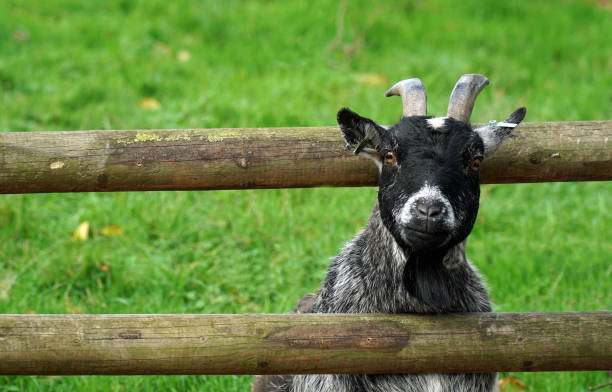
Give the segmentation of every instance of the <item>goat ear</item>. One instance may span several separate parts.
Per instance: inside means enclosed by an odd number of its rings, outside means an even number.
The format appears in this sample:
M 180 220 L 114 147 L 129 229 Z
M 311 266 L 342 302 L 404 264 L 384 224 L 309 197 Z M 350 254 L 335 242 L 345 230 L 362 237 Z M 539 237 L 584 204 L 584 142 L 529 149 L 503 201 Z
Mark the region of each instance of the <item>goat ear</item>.
M 381 134 L 386 130 L 371 120 L 360 116 L 356 113 L 347 108 L 342 108 L 337 115 L 337 120 L 341 130 L 344 139 L 349 147 L 354 149 L 355 154 L 363 155 L 373 160 L 379 165 L 381 162 L 379 150 L 381 142 Z
M 487 125 L 474 130 L 481 138 L 484 144 L 485 149 L 484 156 L 487 158 L 493 155 L 501 145 L 506 138 L 511 136 L 515 126 L 503 126 L 503 123 L 518 125 L 524 118 L 526 114 L 526 107 L 521 107 L 514 112 L 506 119 L 502 122 L 502 126 L 494 125 L 496 126 Z

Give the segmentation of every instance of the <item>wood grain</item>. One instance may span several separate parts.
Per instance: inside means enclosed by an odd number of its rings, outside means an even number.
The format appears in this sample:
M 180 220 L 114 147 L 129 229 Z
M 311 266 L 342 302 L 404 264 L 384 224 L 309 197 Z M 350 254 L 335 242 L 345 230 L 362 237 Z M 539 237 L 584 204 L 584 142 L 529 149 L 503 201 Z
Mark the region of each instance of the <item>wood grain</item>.
M 308 128 L 275 128 L 90 131 L 0 133 L 0 193 L 181 190 L 196 190 L 338 186 L 373 186 L 377 184 L 377 171 L 371 162 L 346 150 L 337 127 L 312 127 Z M 497 183 L 612 180 L 612 150 L 609 142 L 612 137 L 612 121 L 524 123 L 515 131 L 516 137 L 506 142 L 494 157 L 484 162 L 481 177 L 482 183 Z
M 242 374 L 471 372 L 516 371 L 606 370 L 612 368 L 612 311 L 564 313 L 492 313 L 444 315 L 440 316 L 367 314 L 217 315 L 0 315 L 0 374 L 12 375 L 129 374 Z

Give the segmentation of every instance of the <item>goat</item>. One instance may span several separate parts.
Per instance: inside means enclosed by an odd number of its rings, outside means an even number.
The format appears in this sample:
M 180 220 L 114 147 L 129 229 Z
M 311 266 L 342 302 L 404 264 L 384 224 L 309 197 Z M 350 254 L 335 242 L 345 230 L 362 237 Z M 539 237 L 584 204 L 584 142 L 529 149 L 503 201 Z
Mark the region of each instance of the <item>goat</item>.
M 416 313 L 435 314 L 459 312 L 491 312 L 487 292 L 476 270 L 465 257 L 465 240 L 473 228 L 479 205 L 479 173 L 481 162 L 493 154 L 525 116 L 526 108 L 519 108 L 503 122 L 472 129 L 469 122 L 475 99 L 489 79 L 481 75 L 469 74 L 461 76 L 452 92 L 446 117 L 426 117 L 426 93 L 422 82 L 417 78 L 398 82 L 385 95 L 401 95 L 404 114 L 397 123 L 388 129 L 345 108 L 339 111 L 337 117 L 344 140 L 358 154 L 373 160 L 379 169 L 379 189 L 377 201 L 365 229 L 346 245 L 333 261 L 321 288 L 314 296 L 304 298 L 294 311 L 322 313 Z M 401 391 L 410 392 L 425 391 L 454 392 L 491 391 L 495 388 L 497 375 L 493 373 L 477 374 L 323 374 L 284 376 L 256 376 L 253 386 L 253 392 L 273 391 L 312 392 Z

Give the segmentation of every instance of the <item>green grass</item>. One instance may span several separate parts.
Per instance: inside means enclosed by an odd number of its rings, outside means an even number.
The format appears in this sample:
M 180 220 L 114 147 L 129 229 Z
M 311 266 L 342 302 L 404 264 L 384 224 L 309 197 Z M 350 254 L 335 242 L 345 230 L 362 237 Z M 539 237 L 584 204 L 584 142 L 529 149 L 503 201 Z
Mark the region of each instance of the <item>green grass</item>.
M 349 1 L 340 33 L 336 26 L 338 2 L 317 0 L 306 3 L 271 1 L 127 1 L 83 2 L 74 0 L 34 1 L 6 0 L 0 3 L 0 131 L 332 125 L 338 108 L 347 106 L 382 123 L 394 123 L 402 109 L 398 99 L 383 99 L 382 94 L 394 81 L 418 75 L 427 85 L 430 114 L 443 114 L 452 85 L 463 72 L 487 74 L 492 83 L 479 97 L 473 117 L 475 123 L 501 118 L 523 104 L 528 108 L 527 121 L 608 120 L 612 109 L 612 13 L 590 2 L 498 1 L 450 1 L 369 3 L 364 1 Z M 330 259 L 365 223 L 375 197 L 375 188 L 197 192 L 19 195 L 0 196 L 0 313 L 77 313 L 235 313 L 288 311 L 302 294 L 318 288 Z M 480 217 L 468 244 L 468 254 L 486 277 L 497 311 L 612 310 L 612 219 L 611 206 L 612 182 L 484 186 Z M 248 390 L 249 377 L 217 376 L 153 377 L 0 377 L 0 391 Z M 611 380 L 605 372 L 516 373 L 530 391 L 580 391 Z M 92 235 L 86 242 L 72 241 L 71 234 L 83 220 L 91 223 Z M 124 236 L 106 237 L 100 231 L 111 223 L 123 227 Z M 159 110 L 142 110 L 139 101 L 152 96 L 160 102 Z M 359 82 L 364 74 L 377 74 L 368 82 Z

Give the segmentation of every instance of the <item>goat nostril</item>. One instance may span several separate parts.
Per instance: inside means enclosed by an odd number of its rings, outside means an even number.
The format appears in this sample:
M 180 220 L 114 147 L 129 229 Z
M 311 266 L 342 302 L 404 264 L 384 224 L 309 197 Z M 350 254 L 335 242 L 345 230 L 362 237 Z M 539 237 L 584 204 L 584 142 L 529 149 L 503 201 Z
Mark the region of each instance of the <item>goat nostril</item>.
M 428 211 L 427 216 L 431 218 L 438 217 L 443 211 L 443 207 L 439 205 L 430 205 Z
M 439 218 L 444 214 L 446 209 L 442 203 L 435 201 L 418 200 L 415 204 L 416 213 L 420 216 L 426 219 L 435 219 Z
M 417 202 L 416 207 L 417 212 L 421 215 L 427 217 L 429 212 L 429 206 L 426 204 L 422 202 Z

